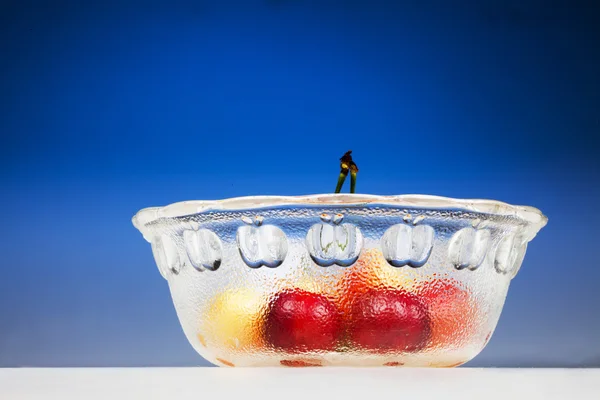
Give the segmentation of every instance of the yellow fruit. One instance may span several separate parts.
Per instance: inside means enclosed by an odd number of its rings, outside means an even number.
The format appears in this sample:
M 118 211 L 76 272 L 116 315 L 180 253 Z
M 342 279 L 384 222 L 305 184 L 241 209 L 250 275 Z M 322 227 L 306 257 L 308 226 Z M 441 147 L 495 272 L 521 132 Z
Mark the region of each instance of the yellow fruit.
M 416 285 L 419 274 L 415 269 L 408 267 L 399 268 L 391 266 L 385 259 L 382 253 L 377 249 L 368 249 L 365 253 L 361 261 L 359 258 L 358 263 L 363 265 L 363 271 L 366 273 L 371 273 L 373 276 L 371 283 L 382 287 L 394 289 L 403 289 L 408 291 L 412 291 L 416 290 Z
M 262 336 L 262 315 L 266 307 L 266 300 L 265 296 L 254 290 L 247 288 L 226 290 L 215 297 L 209 306 L 202 325 L 202 330 L 207 341 L 215 345 L 232 350 L 251 350 L 261 346 Z
M 340 277 L 336 274 L 327 274 L 325 269 L 315 266 L 307 255 L 300 260 L 300 266 L 295 270 L 293 275 L 280 279 L 277 284 L 278 291 L 285 290 L 300 290 L 308 292 L 321 294 L 331 299 L 337 299 L 337 282 Z

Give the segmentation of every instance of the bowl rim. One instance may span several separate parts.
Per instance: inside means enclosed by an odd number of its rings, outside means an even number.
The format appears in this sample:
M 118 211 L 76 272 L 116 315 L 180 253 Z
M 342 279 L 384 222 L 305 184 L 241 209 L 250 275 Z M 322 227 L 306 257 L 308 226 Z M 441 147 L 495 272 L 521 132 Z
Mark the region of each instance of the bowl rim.
M 435 210 L 446 209 L 453 209 L 502 216 L 515 217 L 528 223 L 537 232 L 547 224 L 548 219 L 539 209 L 530 206 L 514 205 L 495 200 L 481 199 L 462 199 L 431 195 L 408 194 L 402 195 L 344 194 L 327 193 L 306 195 L 289 196 L 267 195 L 233 197 L 217 200 L 193 200 L 176 202 L 162 207 L 149 207 L 139 210 L 132 219 L 133 225 L 142 232 L 144 226 L 162 218 L 175 218 L 207 212 L 216 211 L 236 211 L 240 212 L 272 207 L 282 207 L 298 205 L 313 206 L 347 206 L 358 207 L 373 204 L 406 208 L 419 208 Z

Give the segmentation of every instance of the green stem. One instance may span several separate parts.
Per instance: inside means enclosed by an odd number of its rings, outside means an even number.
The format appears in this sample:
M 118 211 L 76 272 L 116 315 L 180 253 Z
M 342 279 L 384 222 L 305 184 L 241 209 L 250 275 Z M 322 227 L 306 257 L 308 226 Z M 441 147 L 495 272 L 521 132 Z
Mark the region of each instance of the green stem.
M 353 171 L 351 173 L 351 180 L 350 193 L 355 193 L 356 183 L 357 176 L 357 172 Z
M 336 188 L 335 193 L 340 193 L 342 187 L 344 183 L 347 176 L 347 171 L 342 171 L 339 176 Z

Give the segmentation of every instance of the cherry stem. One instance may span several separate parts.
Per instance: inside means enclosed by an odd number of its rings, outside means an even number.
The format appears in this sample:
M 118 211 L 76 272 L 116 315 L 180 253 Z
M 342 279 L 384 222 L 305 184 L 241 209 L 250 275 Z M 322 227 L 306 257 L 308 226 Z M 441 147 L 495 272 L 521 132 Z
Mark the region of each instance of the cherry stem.
M 338 180 L 335 193 L 340 193 L 342 187 L 349 172 L 351 173 L 351 185 L 350 192 L 355 194 L 356 183 L 358 168 L 352 159 L 351 155 L 352 151 L 350 150 L 345 153 L 340 159 L 340 163 L 341 171 Z
M 342 187 L 344 183 L 347 176 L 347 171 L 342 170 L 340 173 L 337 184 L 336 188 L 335 193 L 340 193 Z

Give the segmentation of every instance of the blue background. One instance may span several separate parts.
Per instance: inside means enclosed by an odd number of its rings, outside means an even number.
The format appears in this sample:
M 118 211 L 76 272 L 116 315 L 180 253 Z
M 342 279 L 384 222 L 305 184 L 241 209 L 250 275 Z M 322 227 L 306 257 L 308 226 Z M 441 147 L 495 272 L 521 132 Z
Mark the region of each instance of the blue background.
M 298 195 L 334 191 L 340 155 L 351 148 L 360 169 L 357 192 L 384 194 L 421 193 L 467 198 L 488 198 L 539 207 L 549 218 L 549 224 L 531 244 L 522 269 L 512 284 L 500 323 L 489 345 L 469 366 L 600 366 L 600 267 L 598 263 L 600 180 L 600 78 L 599 13 L 592 1 L 313 1 L 42 2 L 17 0 L 0 2 L 0 163 L 2 224 L 0 246 L 0 366 L 91 366 L 208 365 L 191 348 L 180 329 L 165 281 L 159 275 L 149 247 L 129 221 L 137 209 L 191 199 L 211 199 L 260 194 Z

